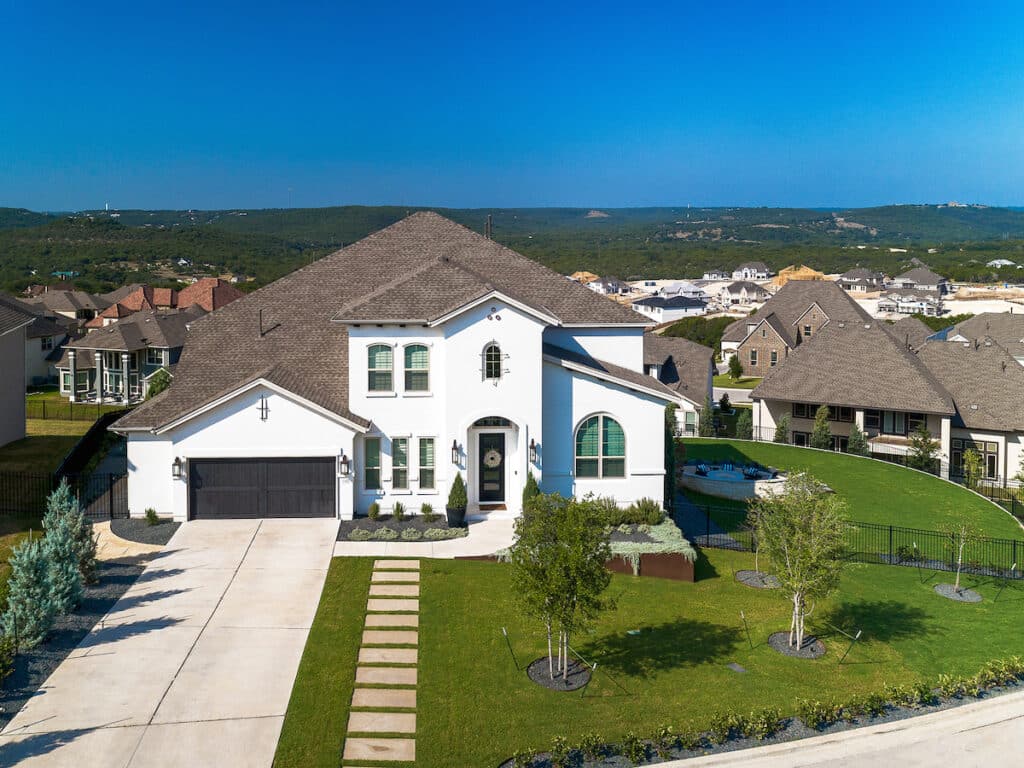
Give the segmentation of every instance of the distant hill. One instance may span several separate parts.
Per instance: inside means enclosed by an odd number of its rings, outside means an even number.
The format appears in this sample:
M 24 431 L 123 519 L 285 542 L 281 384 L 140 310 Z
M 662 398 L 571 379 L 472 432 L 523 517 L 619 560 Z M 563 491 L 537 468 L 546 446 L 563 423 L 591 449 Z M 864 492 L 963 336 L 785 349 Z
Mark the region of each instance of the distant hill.
M 783 208 L 559 208 L 459 209 L 431 208 L 481 233 L 489 214 L 493 219 L 493 238 L 566 274 L 580 269 L 627 278 L 697 276 L 710 267 L 730 268 L 743 261 L 758 259 L 777 269 L 798 261 L 832 273 L 860 265 L 894 273 L 907 268 L 915 257 L 956 279 L 1024 279 L 1024 272 L 1009 268 L 996 273 L 983 264 L 998 257 L 1024 264 L 1024 210 L 959 205 L 900 205 L 874 208 L 824 210 Z M 0 282 L 10 290 L 45 280 L 54 269 L 80 271 L 83 286 L 98 288 L 132 280 L 171 279 L 179 275 L 231 272 L 253 275 L 259 285 L 423 208 L 394 206 L 344 206 L 324 208 L 199 211 L 87 211 L 69 215 L 42 214 L 20 209 L 0 209 Z M 178 267 L 179 258 L 193 263 Z

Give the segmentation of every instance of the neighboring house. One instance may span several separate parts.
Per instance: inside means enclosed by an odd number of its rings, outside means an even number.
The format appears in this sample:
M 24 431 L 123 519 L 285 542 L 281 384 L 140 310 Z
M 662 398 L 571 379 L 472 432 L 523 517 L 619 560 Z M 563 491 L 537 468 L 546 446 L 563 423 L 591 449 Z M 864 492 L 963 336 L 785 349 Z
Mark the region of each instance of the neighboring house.
M 688 298 L 684 296 L 667 297 L 663 296 L 651 296 L 631 302 L 634 310 L 653 319 L 657 323 L 673 322 L 688 316 L 697 316 L 705 314 L 707 310 L 707 303 L 698 299 Z
M 56 365 L 62 354 L 64 345 L 69 338 L 68 329 L 51 318 L 37 315 L 26 329 L 25 354 L 25 386 L 38 386 L 56 383 L 58 374 Z
M 413 514 L 426 502 L 443 511 L 456 473 L 466 479 L 471 514 L 518 515 L 525 481 L 531 472 L 545 492 L 610 495 L 623 505 L 644 497 L 664 502 L 664 409 L 669 402 L 685 406 L 691 397 L 645 372 L 647 318 L 437 214 L 421 211 L 309 265 L 192 324 L 171 388 L 137 407 L 112 427 L 128 437 L 129 508 L 136 517 L 148 507 L 177 519 L 280 516 L 352 517 L 376 502 L 388 510 L 400 501 Z
M 822 281 L 826 280 L 826 276 L 821 272 L 813 269 L 805 265 L 791 265 L 779 271 L 778 275 L 772 279 L 773 286 L 781 287 L 792 281 Z
M 714 350 L 686 339 L 647 333 L 644 337 L 644 360 L 645 372 L 677 392 L 680 396 L 676 411 L 677 433 L 683 435 L 696 435 L 700 412 L 706 399 L 713 399 L 713 377 L 715 373 Z
M 940 296 L 948 292 L 950 288 L 948 279 L 936 273 L 926 266 L 921 265 L 893 278 L 888 287 L 901 290 L 936 293 Z
M 25 309 L 18 301 L 5 296 L 0 296 L 0 370 L 3 374 L 0 378 L 0 446 L 24 438 L 26 434 L 25 385 L 25 365 L 26 329 L 37 317 Z
M 882 328 L 907 349 L 915 352 L 921 349 L 927 340 L 935 336 L 935 332 L 916 316 L 906 316 L 894 322 L 888 322 L 884 321 L 880 323 Z
M 854 293 L 867 293 L 879 291 L 883 288 L 884 280 L 884 275 L 879 272 L 859 267 L 847 271 L 840 276 L 837 282 L 845 290 Z
M 1015 267 L 1018 265 L 1011 260 L 1000 258 L 987 262 L 986 266 L 992 268 Z
M 1024 313 L 999 313 L 989 312 L 976 315 L 939 333 L 936 337 L 950 342 L 983 341 L 993 341 L 1005 349 L 1019 364 L 1024 365 Z
M 759 285 L 748 281 L 738 281 L 723 287 L 719 293 L 719 301 L 723 306 L 738 305 L 746 305 L 767 300 L 771 294 Z
M 245 295 L 229 283 L 218 278 L 203 278 L 180 290 L 137 285 L 125 294 L 122 289 L 103 296 L 114 303 L 86 324 L 86 328 L 102 328 L 142 310 L 153 310 L 186 309 L 196 306 L 207 312 L 212 312 Z
M 858 322 L 871 322 L 871 318 L 851 297 L 832 281 L 791 281 L 778 290 L 765 304 L 752 315 L 739 319 L 726 328 L 722 338 L 722 358 L 738 353 L 745 372 L 751 376 L 761 376 L 784 363 L 792 350 L 833 321 Z
M 735 280 L 765 280 L 769 278 L 774 274 L 765 263 L 758 261 L 744 263 L 738 266 L 732 273 L 731 277 Z
M 731 279 L 732 273 L 726 270 L 718 268 L 719 269 L 711 269 L 704 272 L 703 277 L 704 280 L 713 281 L 718 281 Z
M 905 289 L 891 288 L 884 291 L 879 297 L 878 312 L 883 313 L 906 314 L 919 314 L 927 316 L 939 316 L 945 311 L 941 293 L 914 289 Z
M 1024 390 L 1024 370 L 1004 348 L 992 341 L 946 342 L 930 338 L 915 353 L 896 338 L 883 324 L 833 323 L 793 353 L 784 367 L 770 374 L 752 393 L 755 426 L 763 434 L 771 434 L 784 414 L 790 417 L 790 442 L 808 445 L 818 404 L 829 405 L 834 450 L 846 451 L 851 424 L 857 423 L 867 435 L 871 452 L 883 458 L 906 457 L 911 451 L 911 435 L 922 424 L 938 442 L 942 476 L 961 476 L 964 451 L 974 448 L 981 456 L 985 481 L 1001 484 L 1018 472 L 1024 434 L 1024 412 L 1021 408 L 1021 394 Z
M 21 301 L 45 312 L 59 315 L 71 319 L 86 321 L 93 319 L 96 315 L 109 307 L 111 303 L 100 296 L 77 290 L 47 290 L 37 296 L 26 298 Z
M 586 284 L 587 287 L 593 291 L 602 295 L 613 296 L 622 295 L 630 293 L 632 287 L 615 277 L 608 277 L 606 278 L 599 278 Z
M 710 295 L 705 291 L 703 287 L 687 281 L 678 281 L 665 286 L 658 292 L 660 296 L 671 297 L 682 296 L 686 298 L 697 299 L 706 302 L 710 299 Z
M 153 310 L 143 310 L 122 321 L 88 333 L 82 338 L 68 343 L 56 367 L 60 378 L 60 393 L 74 402 L 118 402 L 128 404 L 142 400 L 146 395 L 149 379 L 159 368 L 169 369 L 176 364 L 185 341 L 187 325 L 204 314 L 200 308 L 194 307 L 186 311 L 157 312 Z M 230 349 L 224 349 L 225 358 L 230 356 Z

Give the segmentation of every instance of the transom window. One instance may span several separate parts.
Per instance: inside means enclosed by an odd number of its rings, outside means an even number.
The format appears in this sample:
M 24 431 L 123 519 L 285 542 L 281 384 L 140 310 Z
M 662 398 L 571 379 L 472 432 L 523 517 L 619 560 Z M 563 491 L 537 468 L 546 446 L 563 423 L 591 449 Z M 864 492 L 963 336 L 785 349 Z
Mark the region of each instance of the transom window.
M 599 415 L 588 418 L 578 427 L 575 438 L 575 456 L 576 476 L 586 478 L 618 478 L 625 477 L 625 436 L 620 424 L 610 416 Z
M 435 446 L 433 438 L 419 438 L 419 487 L 422 489 L 433 489 L 435 486 Z
M 373 438 L 366 438 L 365 445 L 364 487 L 368 490 L 381 490 L 381 442 L 380 438 Z
M 413 392 L 424 392 L 429 391 L 429 350 L 427 346 L 419 344 L 405 346 L 404 354 L 405 376 L 405 390 Z
M 392 485 L 394 489 L 406 489 L 409 487 L 408 482 L 408 438 L 402 437 L 397 437 L 392 439 Z
M 499 380 L 502 376 L 502 356 L 500 346 L 496 343 L 492 343 L 487 345 L 484 352 L 484 378 L 487 380 Z
M 393 350 L 389 345 L 378 344 L 368 347 L 368 391 L 373 392 L 393 392 Z

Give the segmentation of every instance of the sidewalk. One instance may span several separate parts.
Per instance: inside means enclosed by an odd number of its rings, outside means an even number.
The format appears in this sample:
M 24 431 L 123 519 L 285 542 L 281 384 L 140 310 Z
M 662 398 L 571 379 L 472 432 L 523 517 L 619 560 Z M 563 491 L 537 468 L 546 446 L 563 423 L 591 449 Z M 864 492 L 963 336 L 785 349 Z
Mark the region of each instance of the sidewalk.
M 435 542 L 369 541 L 337 541 L 333 556 L 378 557 L 453 558 L 487 556 L 512 545 L 514 537 L 514 519 L 490 519 L 470 522 L 468 537 Z

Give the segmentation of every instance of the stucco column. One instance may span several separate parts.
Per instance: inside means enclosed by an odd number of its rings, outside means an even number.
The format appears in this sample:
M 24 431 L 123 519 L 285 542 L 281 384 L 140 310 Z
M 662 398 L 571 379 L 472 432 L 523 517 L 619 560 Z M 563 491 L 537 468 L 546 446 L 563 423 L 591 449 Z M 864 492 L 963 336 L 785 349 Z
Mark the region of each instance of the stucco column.
M 76 358 L 77 358 L 76 350 L 68 348 L 68 355 L 70 370 L 70 376 L 71 380 L 70 387 L 70 402 L 72 403 L 76 402 L 77 362 Z
M 864 430 L 864 409 L 855 409 L 854 416 L 854 422 L 857 426 L 863 433 Z
M 940 435 L 940 453 L 941 457 L 940 466 L 940 476 L 945 479 L 949 479 L 950 469 L 949 463 L 950 459 L 951 433 L 951 417 L 945 416 L 941 418 Z
M 129 352 L 122 352 L 121 356 L 122 378 L 122 399 L 123 405 L 127 406 L 129 403 Z
M 96 372 L 96 402 L 102 402 L 103 397 L 103 362 L 102 353 L 98 351 L 94 353 L 95 368 Z

